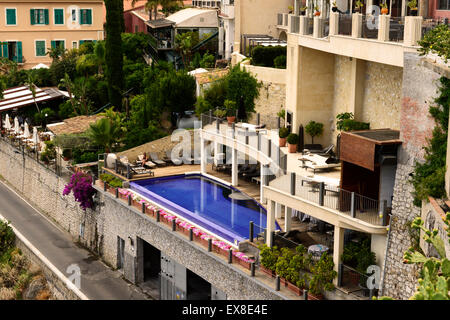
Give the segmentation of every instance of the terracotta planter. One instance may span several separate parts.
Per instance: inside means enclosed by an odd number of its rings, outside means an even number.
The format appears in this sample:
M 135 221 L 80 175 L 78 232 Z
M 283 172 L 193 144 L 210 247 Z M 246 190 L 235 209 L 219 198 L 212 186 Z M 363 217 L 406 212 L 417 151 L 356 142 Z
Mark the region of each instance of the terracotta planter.
M 287 287 L 288 286 L 288 282 L 285 278 L 281 277 L 280 278 L 280 282 L 281 286 Z
M 267 275 L 273 278 L 275 277 L 275 272 L 271 270 L 266 268 L 262 265 L 260 265 L 260 270 Z
M 381 14 L 386 15 L 388 14 L 389 10 L 386 8 L 382 8 L 381 10 Z
M 289 153 L 296 153 L 297 151 L 297 144 L 293 145 L 294 144 L 288 144 L 288 147 Z
M 308 300 L 323 300 L 324 298 L 323 294 L 314 295 L 314 294 L 308 292 Z
M 303 294 L 303 290 L 295 285 L 288 281 L 287 285 L 289 290 L 290 290 L 296 294 L 296 295 L 301 296 Z
M 279 138 L 279 146 L 281 147 L 285 147 L 286 145 L 287 138 Z
M 237 117 L 234 116 L 228 116 L 227 118 L 228 124 L 233 124 L 231 123 L 235 122 L 235 118 Z
M 321 13 L 320 12 L 316 12 L 315 11 L 314 16 L 320 16 Z
M 332 7 L 332 10 L 333 12 L 337 12 L 338 8 L 336 7 Z

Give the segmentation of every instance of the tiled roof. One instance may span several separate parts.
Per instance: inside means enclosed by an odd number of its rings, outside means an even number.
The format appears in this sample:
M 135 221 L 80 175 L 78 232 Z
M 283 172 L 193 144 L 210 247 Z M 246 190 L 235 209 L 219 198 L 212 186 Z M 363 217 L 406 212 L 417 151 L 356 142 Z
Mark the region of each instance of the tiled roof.
M 63 120 L 64 122 L 46 125 L 48 126 L 46 127 L 56 135 L 67 134 L 75 134 L 82 133 L 89 129 L 90 125 L 94 123 L 98 120 L 104 117 L 100 115 L 95 115 L 91 116 L 79 116 Z
M 198 73 L 194 75 L 197 81 L 200 85 L 213 82 L 218 80 L 222 78 L 228 74 L 229 70 L 230 69 L 218 69 L 216 70 L 215 70 L 203 73 Z

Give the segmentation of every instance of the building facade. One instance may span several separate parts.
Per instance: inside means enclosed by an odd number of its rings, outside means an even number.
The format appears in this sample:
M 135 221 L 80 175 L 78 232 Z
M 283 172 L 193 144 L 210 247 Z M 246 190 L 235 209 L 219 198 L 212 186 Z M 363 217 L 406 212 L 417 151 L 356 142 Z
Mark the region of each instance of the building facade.
M 103 1 L 93 0 L 66 1 L 62 0 L 53 0 L 49 1 L 39 0 L 29 1 L 25 0 L 20 2 L 14 1 L 1 1 L 0 6 L 0 40 L 2 44 L 1 56 L 17 62 L 22 68 L 29 69 L 40 63 L 50 65 L 51 59 L 47 53 L 49 49 L 61 46 L 66 49 L 78 48 L 82 42 L 104 40 L 103 19 Z

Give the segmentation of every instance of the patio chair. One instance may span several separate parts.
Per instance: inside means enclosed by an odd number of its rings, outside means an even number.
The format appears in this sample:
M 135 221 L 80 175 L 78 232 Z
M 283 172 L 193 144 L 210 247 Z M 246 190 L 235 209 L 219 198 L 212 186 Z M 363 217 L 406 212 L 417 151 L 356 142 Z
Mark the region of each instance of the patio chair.
M 168 150 L 167 150 L 166 154 L 166 158 L 164 160 L 167 162 L 171 162 L 173 165 L 178 166 L 182 165 L 183 163 L 182 159 L 180 158 L 173 158 L 172 155 L 172 149 Z
M 314 174 L 316 170 L 330 170 L 331 168 L 340 167 L 340 163 L 328 163 L 331 162 L 326 160 L 330 159 L 330 157 L 326 157 L 315 154 L 311 154 L 307 155 L 304 155 L 302 158 L 298 159 L 302 161 L 302 167 L 308 169 L 312 169 Z
M 161 160 L 160 161 L 156 153 L 154 152 L 149 152 L 150 157 L 153 163 L 154 163 L 158 166 L 165 166 L 168 164 L 165 161 Z
M 334 155 L 333 148 L 334 148 L 334 144 L 330 144 L 329 146 L 320 150 L 309 150 L 309 153 L 316 154 L 323 156 L 332 156 Z
M 155 168 L 156 166 L 156 164 L 149 160 L 147 158 L 145 154 L 140 154 L 142 155 L 139 155 L 137 160 L 136 161 L 137 164 L 144 167 Z

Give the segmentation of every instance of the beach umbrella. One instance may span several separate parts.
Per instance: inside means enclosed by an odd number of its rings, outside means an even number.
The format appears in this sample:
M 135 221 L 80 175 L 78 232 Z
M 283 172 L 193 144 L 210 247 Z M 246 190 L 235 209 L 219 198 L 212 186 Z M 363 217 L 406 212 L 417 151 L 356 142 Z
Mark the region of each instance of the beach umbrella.
M 34 145 L 37 145 L 39 142 L 39 137 L 37 129 L 37 127 L 33 127 L 33 134 L 32 141 Z
M 29 138 L 31 134 L 30 133 L 28 124 L 25 120 L 24 128 L 24 132 L 23 137 L 25 138 Z
M 17 117 L 15 117 L 14 122 L 14 131 L 16 134 L 20 134 L 20 130 L 19 121 Z
M 5 117 L 5 121 L 4 128 L 7 130 L 11 130 L 11 125 L 10 121 L 9 116 L 7 113 Z

